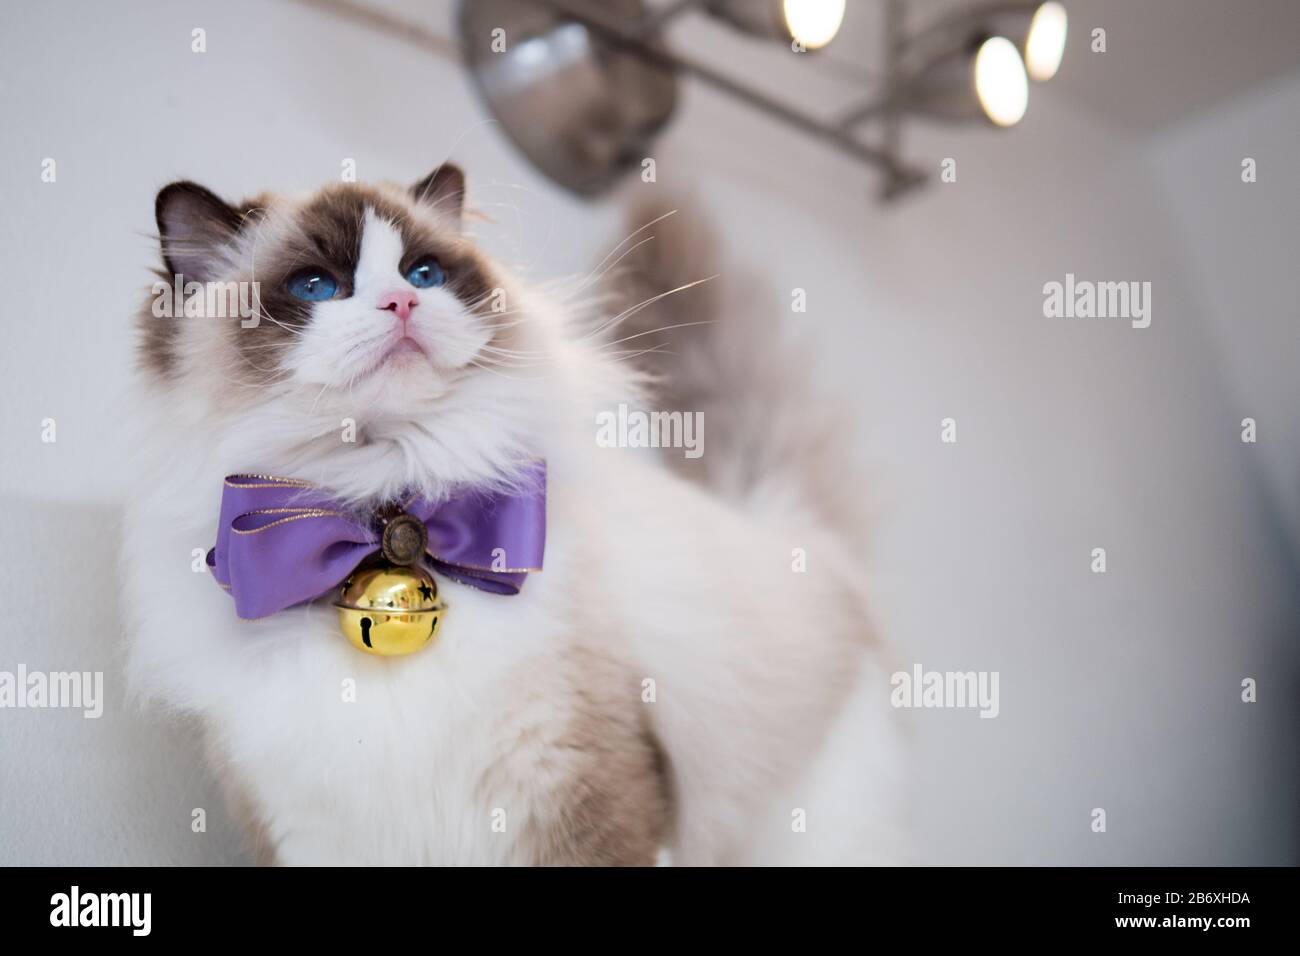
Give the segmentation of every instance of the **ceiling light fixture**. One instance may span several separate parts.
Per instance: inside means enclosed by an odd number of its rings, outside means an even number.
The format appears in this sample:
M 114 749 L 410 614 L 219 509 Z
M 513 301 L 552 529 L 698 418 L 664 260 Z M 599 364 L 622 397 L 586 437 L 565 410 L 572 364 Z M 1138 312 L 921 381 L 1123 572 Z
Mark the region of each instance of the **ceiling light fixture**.
M 916 32 L 904 29 L 905 8 L 902 0 L 885 0 L 885 83 L 880 95 L 845 113 L 840 121 L 841 129 L 853 130 L 870 120 L 880 123 L 889 153 L 898 153 L 902 118 L 911 114 L 949 121 L 984 121 L 998 127 L 1012 127 L 1024 117 L 1028 105 L 1029 79 L 1049 80 L 1059 69 L 1065 45 L 1067 18 L 1064 7 L 1055 0 L 1041 3 L 1024 0 L 997 0 L 960 8 Z M 889 199 L 911 184 L 886 178 L 883 193 Z
M 755 36 L 781 40 L 797 51 L 822 49 L 840 33 L 847 7 L 845 0 L 668 0 L 653 7 L 642 0 L 460 0 L 458 19 L 463 57 L 487 106 L 522 152 L 552 180 L 585 196 L 597 195 L 641 162 L 675 108 L 677 77 L 689 75 L 884 172 L 884 197 L 899 195 L 927 178 L 900 160 L 901 120 L 910 114 L 954 121 L 983 121 L 1002 128 L 1017 124 L 1027 112 L 1030 79 L 1041 82 L 1055 75 L 1061 64 L 1068 26 L 1066 11 L 1059 1 L 995 0 L 963 5 L 918 31 L 907 30 L 903 17 L 912 7 L 903 0 L 884 0 L 883 78 L 876 96 L 830 122 L 700 60 L 669 49 L 663 40 L 666 24 L 686 12 L 702 12 Z M 868 121 L 880 124 L 880 135 L 869 140 L 858 132 Z

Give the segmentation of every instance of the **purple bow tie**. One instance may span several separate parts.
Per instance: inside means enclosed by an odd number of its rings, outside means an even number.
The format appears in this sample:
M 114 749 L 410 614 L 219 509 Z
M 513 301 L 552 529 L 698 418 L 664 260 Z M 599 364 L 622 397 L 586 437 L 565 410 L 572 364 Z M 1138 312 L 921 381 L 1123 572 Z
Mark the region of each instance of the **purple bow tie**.
M 381 551 L 381 533 L 367 517 L 345 509 L 312 484 L 292 479 L 241 475 L 226 478 L 216 545 L 206 557 L 216 582 L 231 592 L 239 618 L 261 618 L 320 596 L 341 583 L 364 558 Z M 423 524 L 427 534 L 426 560 L 436 570 L 457 581 L 500 594 L 518 594 L 528 572 L 541 570 L 545 537 L 545 462 L 536 461 L 524 468 L 518 492 L 508 493 L 471 489 L 437 502 L 417 496 L 400 509 Z

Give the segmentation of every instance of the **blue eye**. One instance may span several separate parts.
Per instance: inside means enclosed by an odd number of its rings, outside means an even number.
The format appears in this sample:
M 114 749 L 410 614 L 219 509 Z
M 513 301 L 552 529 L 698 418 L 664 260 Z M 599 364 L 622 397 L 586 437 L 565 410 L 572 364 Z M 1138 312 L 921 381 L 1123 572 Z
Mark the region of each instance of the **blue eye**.
M 294 274 L 286 282 L 286 287 L 290 294 L 300 299 L 313 302 L 331 299 L 338 291 L 338 281 L 327 272 L 319 269 L 305 269 Z
M 406 275 L 406 279 L 414 286 L 418 288 L 429 288 L 441 286 L 446 282 L 445 272 L 434 257 L 425 257 L 416 261 Z

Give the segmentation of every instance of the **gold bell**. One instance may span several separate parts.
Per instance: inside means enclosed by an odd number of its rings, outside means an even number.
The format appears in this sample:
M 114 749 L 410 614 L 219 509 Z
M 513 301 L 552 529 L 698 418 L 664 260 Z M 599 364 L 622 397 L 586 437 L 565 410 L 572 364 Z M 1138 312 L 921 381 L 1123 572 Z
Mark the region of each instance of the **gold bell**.
M 438 631 L 445 606 L 439 599 L 436 582 L 428 572 L 419 566 L 405 566 L 385 562 L 358 568 L 344 583 L 336 606 L 344 634 L 353 645 L 366 652 L 386 656 L 409 655 L 430 643 Z

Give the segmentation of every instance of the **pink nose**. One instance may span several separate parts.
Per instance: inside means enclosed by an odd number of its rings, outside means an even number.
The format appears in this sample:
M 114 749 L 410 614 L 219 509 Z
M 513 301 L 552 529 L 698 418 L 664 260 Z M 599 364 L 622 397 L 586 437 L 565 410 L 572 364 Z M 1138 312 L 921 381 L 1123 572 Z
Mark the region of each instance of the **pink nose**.
M 406 321 L 409 317 L 412 309 L 418 304 L 418 298 L 415 293 L 407 290 L 394 290 L 380 295 L 377 308 L 381 310 L 393 311 L 402 321 Z

